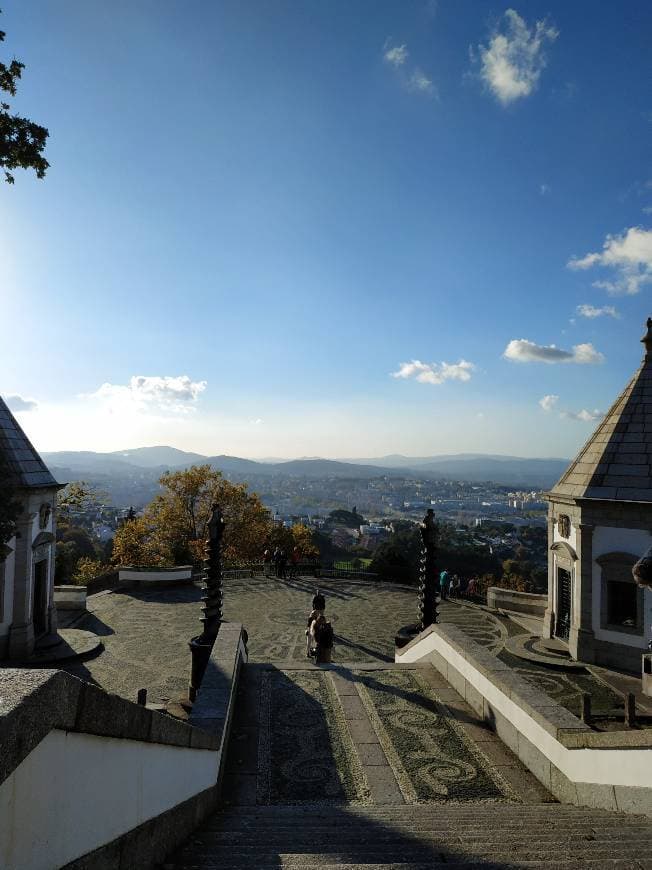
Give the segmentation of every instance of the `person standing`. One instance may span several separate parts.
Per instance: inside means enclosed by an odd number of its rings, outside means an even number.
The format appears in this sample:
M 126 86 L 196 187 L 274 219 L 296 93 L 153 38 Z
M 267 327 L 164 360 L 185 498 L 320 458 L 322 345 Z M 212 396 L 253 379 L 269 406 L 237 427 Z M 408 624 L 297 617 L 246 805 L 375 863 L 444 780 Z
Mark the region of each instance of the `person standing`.
M 443 601 L 448 597 L 449 579 L 448 571 L 445 569 L 441 571 L 439 581 L 440 579 L 440 595 Z

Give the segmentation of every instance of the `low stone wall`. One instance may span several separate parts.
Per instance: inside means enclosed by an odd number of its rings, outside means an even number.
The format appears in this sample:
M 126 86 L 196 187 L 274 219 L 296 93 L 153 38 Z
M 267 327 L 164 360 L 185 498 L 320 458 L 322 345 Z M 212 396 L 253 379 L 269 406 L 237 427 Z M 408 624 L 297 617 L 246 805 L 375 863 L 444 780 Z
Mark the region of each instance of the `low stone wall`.
M 528 593 L 494 587 L 489 587 L 487 591 L 487 606 L 494 610 L 505 610 L 532 616 L 543 619 L 547 605 L 548 599 L 547 595 Z
M 141 568 L 129 566 L 118 568 L 119 585 L 140 586 L 155 588 L 189 583 L 193 582 L 193 569 L 191 565 L 166 568 Z
M 211 655 L 212 669 L 229 676 L 218 685 L 205 687 L 205 710 L 212 704 L 220 711 L 221 727 L 204 729 L 197 724 L 187 723 L 130 702 L 62 672 L 44 670 L 0 669 L 0 866 L 5 870 L 98 870 L 106 868 L 151 868 L 182 842 L 215 806 L 219 795 L 222 760 L 232 714 L 240 665 L 246 658 L 242 627 L 227 624 Z
M 460 629 L 451 625 L 436 625 L 429 628 L 396 654 L 396 662 L 429 661 L 542 783 L 560 802 L 652 816 L 652 730 L 597 733 L 474 641 Z
M 85 586 L 69 585 L 54 585 L 54 602 L 58 611 L 86 611 L 87 588 Z

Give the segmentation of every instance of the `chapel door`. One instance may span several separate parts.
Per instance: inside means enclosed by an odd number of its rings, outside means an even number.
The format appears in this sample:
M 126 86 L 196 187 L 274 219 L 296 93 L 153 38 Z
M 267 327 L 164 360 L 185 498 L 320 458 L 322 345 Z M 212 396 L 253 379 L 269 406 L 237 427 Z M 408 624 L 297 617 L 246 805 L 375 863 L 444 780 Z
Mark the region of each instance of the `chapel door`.
M 569 571 L 561 568 L 557 568 L 557 613 L 555 631 L 555 636 L 563 640 L 568 640 L 571 621 L 571 575 Z
M 33 619 L 35 638 L 47 633 L 47 560 L 45 559 L 35 563 L 34 572 Z

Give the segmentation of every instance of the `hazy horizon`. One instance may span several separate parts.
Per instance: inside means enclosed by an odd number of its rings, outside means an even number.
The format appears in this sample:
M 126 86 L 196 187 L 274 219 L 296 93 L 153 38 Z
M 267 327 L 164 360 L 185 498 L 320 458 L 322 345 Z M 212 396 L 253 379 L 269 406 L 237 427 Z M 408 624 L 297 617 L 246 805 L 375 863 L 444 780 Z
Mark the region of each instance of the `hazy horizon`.
M 89 452 L 103 455 L 119 454 L 128 455 L 139 450 L 151 448 L 161 448 L 178 450 L 185 453 L 201 455 L 207 458 L 218 456 L 229 456 L 261 462 L 270 463 L 292 461 L 329 460 L 341 462 L 358 463 L 365 462 L 370 465 L 374 460 L 386 460 L 392 457 L 410 460 L 428 460 L 432 458 L 473 457 L 484 458 L 546 460 L 551 459 L 568 461 L 568 457 L 487 453 L 480 451 L 469 451 L 450 453 L 436 453 L 421 455 L 415 455 L 395 453 L 373 456 L 355 456 L 299 455 L 279 456 L 259 455 L 229 454 L 219 451 L 214 451 L 207 453 L 185 450 L 170 444 L 153 444 L 107 451 L 95 451 L 87 449 L 73 450 L 64 449 L 53 451 L 43 450 L 42 453 L 46 454 L 76 452 Z

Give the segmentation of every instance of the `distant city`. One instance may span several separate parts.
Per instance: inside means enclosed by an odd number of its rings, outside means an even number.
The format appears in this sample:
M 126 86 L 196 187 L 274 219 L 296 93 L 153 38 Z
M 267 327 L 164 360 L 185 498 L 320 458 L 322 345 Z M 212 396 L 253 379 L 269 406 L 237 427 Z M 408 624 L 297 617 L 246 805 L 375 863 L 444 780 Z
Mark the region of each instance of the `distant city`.
M 98 540 L 109 540 L 127 508 L 142 509 L 160 490 L 158 479 L 165 470 L 206 463 L 220 470 L 231 482 L 244 483 L 258 494 L 277 522 L 290 525 L 300 522 L 315 530 L 322 530 L 331 511 L 339 509 L 356 510 L 366 521 L 359 528 L 329 528 L 333 543 L 340 548 L 362 547 L 371 551 L 390 534 L 392 520 L 421 520 L 427 508 L 433 507 L 439 519 L 478 530 L 484 525 L 504 522 L 512 526 L 545 526 L 546 504 L 543 493 L 562 473 L 568 462 L 562 459 L 533 459 L 463 454 L 458 456 L 415 458 L 393 456 L 367 460 L 334 461 L 315 458 L 276 462 L 262 462 L 226 456 L 208 457 L 167 447 L 150 447 L 113 453 L 67 452 L 43 454 L 46 461 L 59 481 L 84 480 L 105 495 L 105 508 L 94 524 Z

